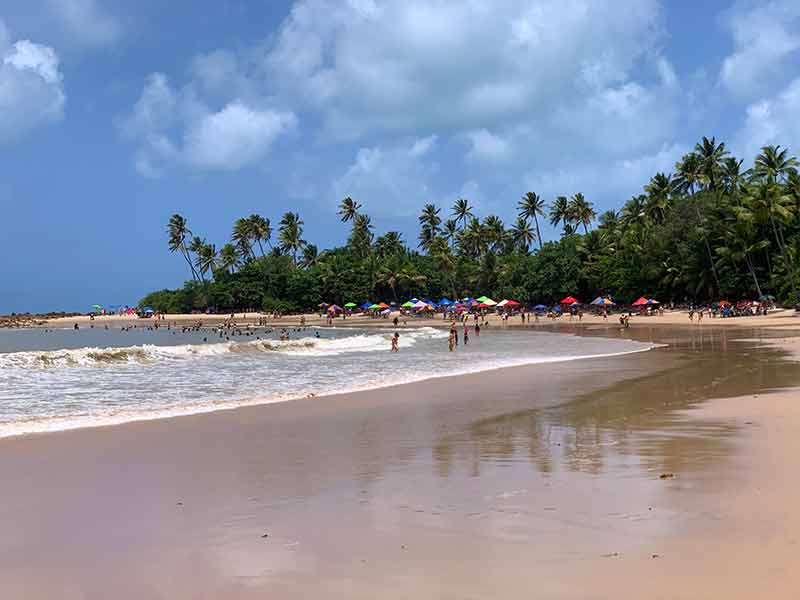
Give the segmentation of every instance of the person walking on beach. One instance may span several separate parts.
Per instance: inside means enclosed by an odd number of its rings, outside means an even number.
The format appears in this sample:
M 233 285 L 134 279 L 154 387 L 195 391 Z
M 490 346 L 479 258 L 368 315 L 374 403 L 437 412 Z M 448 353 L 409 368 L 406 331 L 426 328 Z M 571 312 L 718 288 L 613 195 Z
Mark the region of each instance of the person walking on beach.
M 463 342 L 465 346 L 468 345 L 469 341 L 469 327 L 465 322 L 463 330 Z
M 399 335 L 396 331 L 391 339 L 391 352 L 399 352 Z
M 481 328 L 480 329 L 480 324 L 476 323 L 474 328 L 476 337 L 479 337 Z
M 451 329 L 450 332 L 448 341 L 449 349 L 450 352 L 453 352 L 455 348 L 455 330 Z

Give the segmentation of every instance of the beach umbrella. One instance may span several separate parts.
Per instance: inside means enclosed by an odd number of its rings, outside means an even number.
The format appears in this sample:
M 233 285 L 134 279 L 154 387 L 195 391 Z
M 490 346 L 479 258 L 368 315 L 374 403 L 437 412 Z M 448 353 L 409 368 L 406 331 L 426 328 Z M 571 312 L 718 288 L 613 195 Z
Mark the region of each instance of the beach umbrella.
M 329 304 L 324 302 L 322 302 L 317 306 L 321 308 L 329 306 Z
M 719 306 L 730 306 L 731 304 L 729 301 L 725 300 L 720 300 L 718 303 Z
M 370 308 L 372 305 L 372 303 L 368 302 L 366 302 L 362 304 L 361 303 L 360 308 L 365 310 L 370 309 Z
M 555 305 L 552 310 L 555 312 L 562 312 L 562 310 L 561 306 Z
M 342 308 L 335 304 L 334 304 L 330 306 L 329 305 L 328 312 L 341 312 L 342 310 Z
M 488 297 L 484 295 L 474 299 L 478 302 L 483 302 L 488 299 Z
M 567 304 L 571 305 L 579 302 L 578 301 L 578 300 L 572 296 L 568 296 L 561 300 L 559 304 Z
M 377 310 L 381 308 L 383 308 L 378 304 L 371 304 L 368 308 L 368 310 Z
M 413 307 L 419 309 L 423 308 L 427 308 L 429 306 L 423 301 L 419 300 L 415 303 L 414 303 Z
M 149 306 L 147 307 L 142 308 L 142 312 L 149 313 L 151 313 L 155 311 L 150 307 Z
M 449 298 L 444 297 L 439 301 L 439 305 L 444 306 L 449 306 L 453 304 L 453 302 L 448 299 Z
M 646 302 L 647 305 L 656 305 L 661 303 L 655 299 L 648 299 Z
M 390 307 L 389 305 L 383 302 L 382 302 L 378 304 L 379 307 L 385 309 Z
M 103 309 L 103 306 L 97 304 L 93 304 L 90 308 L 91 308 L 94 310 L 98 311 Z
M 505 301 L 507 306 L 519 306 L 522 305 L 518 302 L 512 299 L 510 299 Z
M 766 295 L 761 295 L 759 298 L 760 301 L 766 301 L 775 300 L 775 298 L 773 295 L 765 294 Z
M 349 302 L 344 305 L 345 308 L 354 308 L 358 306 L 356 304 L 352 302 Z
M 496 306 L 497 302 L 490 298 L 486 297 L 485 296 L 483 300 L 479 299 L 477 300 L 483 304 L 487 305 L 489 307 Z
M 491 306 L 491 305 L 484 303 L 480 303 L 476 306 L 478 306 L 478 308 L 490 308 Z
M 602 297 L 598 297 L 589 304 L 594 305 L 605 305 L 605 301 L 606 299 Z
M 401 305 L 401 307 L 406 308 L 412 308 L 414 307 L 416 303 L 409 300 Z
M 548 307 L 544 305 L 540 304 L 538 304 L 534 306 L 533 309 L 534 310 L 538 312 L 546 311 Z
M 497 304 L 496 306 L 499 307 L 503 307 L 505 306 L 510 302 L 506 299 L 504 299 L 498 303 Z
M 632 306 L 639 306 L 646 305 L 648 300 L 644 297 L 642 296 L 632 303 Z

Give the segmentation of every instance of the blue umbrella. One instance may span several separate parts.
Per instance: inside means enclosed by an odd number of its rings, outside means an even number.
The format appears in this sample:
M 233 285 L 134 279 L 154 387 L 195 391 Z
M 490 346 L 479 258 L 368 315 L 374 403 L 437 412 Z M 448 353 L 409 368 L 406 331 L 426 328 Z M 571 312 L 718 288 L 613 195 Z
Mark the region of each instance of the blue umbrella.
M 372 306 L 372 303 L 368 302 L 366 302 L 361 305 L 360 304 L 360 308 L 365 310 Z
M 540 304 L 538 304 L 533 307 L 533 310 L 538 311 L 546 311 L 548 307 L 544 305 Z
M 142 308 L 142 312 L 154 312 L 154 310 L 150 307 L 149 306 L 147 307 Z
M 553 311 L 558 312 L 562 312 L 562 310 L 561 306 L 557 305 L 553 307 Z
M 439 301 L 439 305 L 444 306 L 448 306 L 453 304 L 453 302 L 448 299 L 449 298 L 444 297 Z

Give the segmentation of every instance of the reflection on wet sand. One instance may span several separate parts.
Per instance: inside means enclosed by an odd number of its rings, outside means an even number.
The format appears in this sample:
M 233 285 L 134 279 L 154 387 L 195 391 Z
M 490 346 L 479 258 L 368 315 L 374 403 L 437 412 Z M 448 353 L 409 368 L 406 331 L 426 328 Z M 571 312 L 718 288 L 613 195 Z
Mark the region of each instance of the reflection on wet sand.
M 719 509 L 696 500 L 729 461 L 738 426 L 726 420 L 686 418 L 704 399 L 746 395 L 793 385 L 800 381 L 800 366 L 783 359 L 780 351 L 735 341 L 730 331 L 626 331 L 586 328 L 586 335 L 635 335 L 669 343 L 669 347 L 630 356 L 504 370 L 346 395 L 104 429 L 0 442 L 0 479 L 10 483 L 0 506 L 0 596 L 7 597 L 35 577 L 29 598 L 82 598 L 114 587 L 117 598 L 376 598 L 443 598 L 528 597 L 541 590 L 549 598 L 586 598 L 573 578 L 615 568 L 613 561 L 622 556 L 646 560 L 662 553 L 661 536 L 688 524 L 719 518 Z M 741 331 L 736 337 L 755 338 L 755 332 Z M 676 479 L 659 479 L 662 473 L 676 473 Z

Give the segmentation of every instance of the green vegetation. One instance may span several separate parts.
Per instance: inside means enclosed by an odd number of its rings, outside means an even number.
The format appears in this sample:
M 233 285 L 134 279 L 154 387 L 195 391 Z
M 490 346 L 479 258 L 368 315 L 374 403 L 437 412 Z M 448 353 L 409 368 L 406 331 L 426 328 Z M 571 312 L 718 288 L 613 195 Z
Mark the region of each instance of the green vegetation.
M 182 256 L 192 277 L 181 289 L 153 292 L 139 302 L 160 311 L 181 312 L 211 308 L 220 311 L 254 309 L 290 311 L 313 308 L 320 303 L 356 301 L 483 294 L 534 302 L 551 302 L 570 292 L 586 300 L 604 293 L 625 302 L 647 293 L 664 301 L 698 303 L 726 297 L 737 299 L 772 294 L 786 304 L 798 303 L 797 257 L 800 250 L 800 181 L 798 161 L 780 146 L 765 146 L 748 171 L 714 139 L 705 138 L 675 165 L 675 174 L 656 173 L 641 193 L 627 201 L 619 212 L 607 211 L 597 217 L 591 203 L 580 193 L 556 198 L 549 207 L 533 192 L 526 193 L 517 204 L 519 216 L 509 228 L 494 214 L 479 219 L 466 199 L 457 199 L 448 215 L 432 203 L 424 206 L 419 217 L 420 231 L 415 249 L 410 247 L 395 230 L 376 237 L 372 223 L 358 202 L 346 197 L 340 204 L 339 217 L 352 228 L 345 246 L 322 251 L 303 239 L 303 221 L 298 213 L 288 212 L 282 216 L 274 238 L 270 221 L 256 214 L 235 222 L 230 242 L 219 249 L 191 232 L 184 217 L 175 214 L 168 224 L 169 250 Z M 562 229 L 560 240 L 544 243 L 540 236 L 539 217 Z

